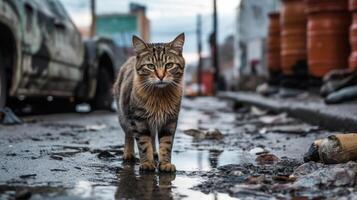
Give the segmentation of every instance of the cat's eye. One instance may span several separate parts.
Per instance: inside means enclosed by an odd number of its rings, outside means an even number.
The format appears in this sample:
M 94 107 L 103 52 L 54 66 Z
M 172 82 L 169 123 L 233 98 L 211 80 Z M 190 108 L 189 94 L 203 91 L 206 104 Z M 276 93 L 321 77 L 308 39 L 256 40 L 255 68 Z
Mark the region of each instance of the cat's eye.
M 166 69 L 169 69 L 173 67 L 174 65 L 174 63 L 167 63 L 165 66 Z
M 156 69 L 155 68 L 155 65 L 153 64 L 147 64 L 147 67 L 152 70 Z

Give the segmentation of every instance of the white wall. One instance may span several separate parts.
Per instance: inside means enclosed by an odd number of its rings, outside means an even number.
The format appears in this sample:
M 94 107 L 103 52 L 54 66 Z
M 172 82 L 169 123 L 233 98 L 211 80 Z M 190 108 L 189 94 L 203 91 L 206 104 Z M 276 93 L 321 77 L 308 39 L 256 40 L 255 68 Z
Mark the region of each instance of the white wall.
M 280 6 L 280 0 L 242 0 L 236 11 L 236 21 L 235 44 L 235 67 L 241 75 L 248 75 L 251 73 L 250 64 L 253 59 L 261 60 L 257 70 L 259 75 L 266 75 L 265 58 L 265 43 L 268 31 L 268 13 L 279 10 Z M 243 44 L 244 48 L 240 48 Z

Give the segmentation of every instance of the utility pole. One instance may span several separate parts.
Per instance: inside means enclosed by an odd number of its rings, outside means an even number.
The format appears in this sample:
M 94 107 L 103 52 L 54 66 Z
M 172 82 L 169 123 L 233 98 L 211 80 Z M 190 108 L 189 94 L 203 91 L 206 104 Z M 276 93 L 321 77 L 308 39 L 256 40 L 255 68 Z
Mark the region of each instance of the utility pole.
M 96 13 L 96 0 L 91 0 L 90 4 L 91 2 L 90 8 L 91 6 L 91 12 L 92 20 L 90 33 L 91 37 L 94 37 L 96 34 L 96 18 L 97 20 Z
M 202 94 L 202 54 L 201 56 L 202 48 L 202 19 L 200 14 L 198 15 L 197 16 L 197 40 L 198 58 L 197 75 L 198 91 L 198 95 L 201 96 Z
M 211 54 L 212 58 L 212 63 L 215 71 L 214 78 L 214 82 L 215 89 L 214 87 L 214 92 L 215 94 L 217 90 L 221 90 L 220 72 L 219 63 L 219 55 L 217 41 L 217 35 L 218 30 L 217 25 L 218 27 L 217 12 L 217 0 L 213 0 L 213 31 L 210 37 Z

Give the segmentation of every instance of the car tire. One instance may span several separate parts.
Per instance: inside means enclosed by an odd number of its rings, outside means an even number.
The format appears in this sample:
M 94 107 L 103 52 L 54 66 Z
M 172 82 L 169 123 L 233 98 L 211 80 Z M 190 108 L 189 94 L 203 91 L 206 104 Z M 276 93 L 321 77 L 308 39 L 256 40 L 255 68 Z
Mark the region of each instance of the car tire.
M 3 62 L 4 61 L 1 54 L 0 55 L 0 109 L 4 108 L 6 104 L 7 94 L 7 84 L 5 70 L 5 66 Z
M 105 68 L 100 68 L 99 71 L 97 81 L 96 95 L 95 96 L 94 103 L 92 104 L 92 108 L 99 110 L 108 110 L 112 111 L 113 96 L 111 90 L 113 83 L 112 79 L 109 74 L 108 70 L 104 69 Z

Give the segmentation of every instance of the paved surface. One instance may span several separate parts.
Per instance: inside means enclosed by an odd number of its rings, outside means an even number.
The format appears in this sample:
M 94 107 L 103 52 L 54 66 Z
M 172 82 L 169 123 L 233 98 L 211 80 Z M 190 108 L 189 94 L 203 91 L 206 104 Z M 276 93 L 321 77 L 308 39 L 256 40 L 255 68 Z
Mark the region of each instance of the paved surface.
M 178 170 L 175 174 L 157 173 L 139 173 L 138 163 L 122 163 L 123 143 L 123 133 L 119 127 L 115 113 L 105 112 L 93 112 L 89 114 L 77 114 L 77 113 L 30 116 L 23 118 L 26 123 L 14 126 L 0 126 L 0 199 L 30 198 L 35 199 L 188 199 L 229 199 L 235 196 L 227 185 L 226 190 L 216 189 L 209 184 L 202 184 L 211 178 L 214 172 L 220 168 L 231 164 L 238 165 L 247 164 L 251 167 L 257 165 L 256 159 L 259 154 L 270 152 L 278 158 L 288 157 L 296 163 L 301 164 L 302 156 L 314 139 L 324 137 L 332 133 L 288 117 L 284 114 L 273 114 L 256 108 L 244 107 L 234 108 L 231 103 L 221 99 L 213 98 L 198 98 L 194 99 L 185 99 L 183 103 L 174 145 L 173 160 Z M 241 180 L 247 180 L 252 176 L 268 170 L 264 169 L 251 174 L 238 173 L 229 177 L 235 177 Z M 240 198 L 255 198 L 255 194 L 245 193 Z M 206 130 L 218 129 L 215 135 L 207 135 Z M 292 165 L 281 167 L 285 171 L 295 170 Z M 227 180 L 222 183 L 234 184 L 236 182 Z
M 219 94 L 220 97 L 235 100 L 235 101 L 257 106 L 266 109 L 272 110 L 278 112 L 285 112 L 292 116 L 300 119 L 312 124 L 314 124 L 331 130 L 355 132 L 357 131 L 357 102 L 353 102 L 334 105 L 326 105 L 321 98 L 305 94 L 296 98 L 287 98 L 283 99 L 275 97 L 265 97 L 256 93 L 246 92 L 224 92 Z

